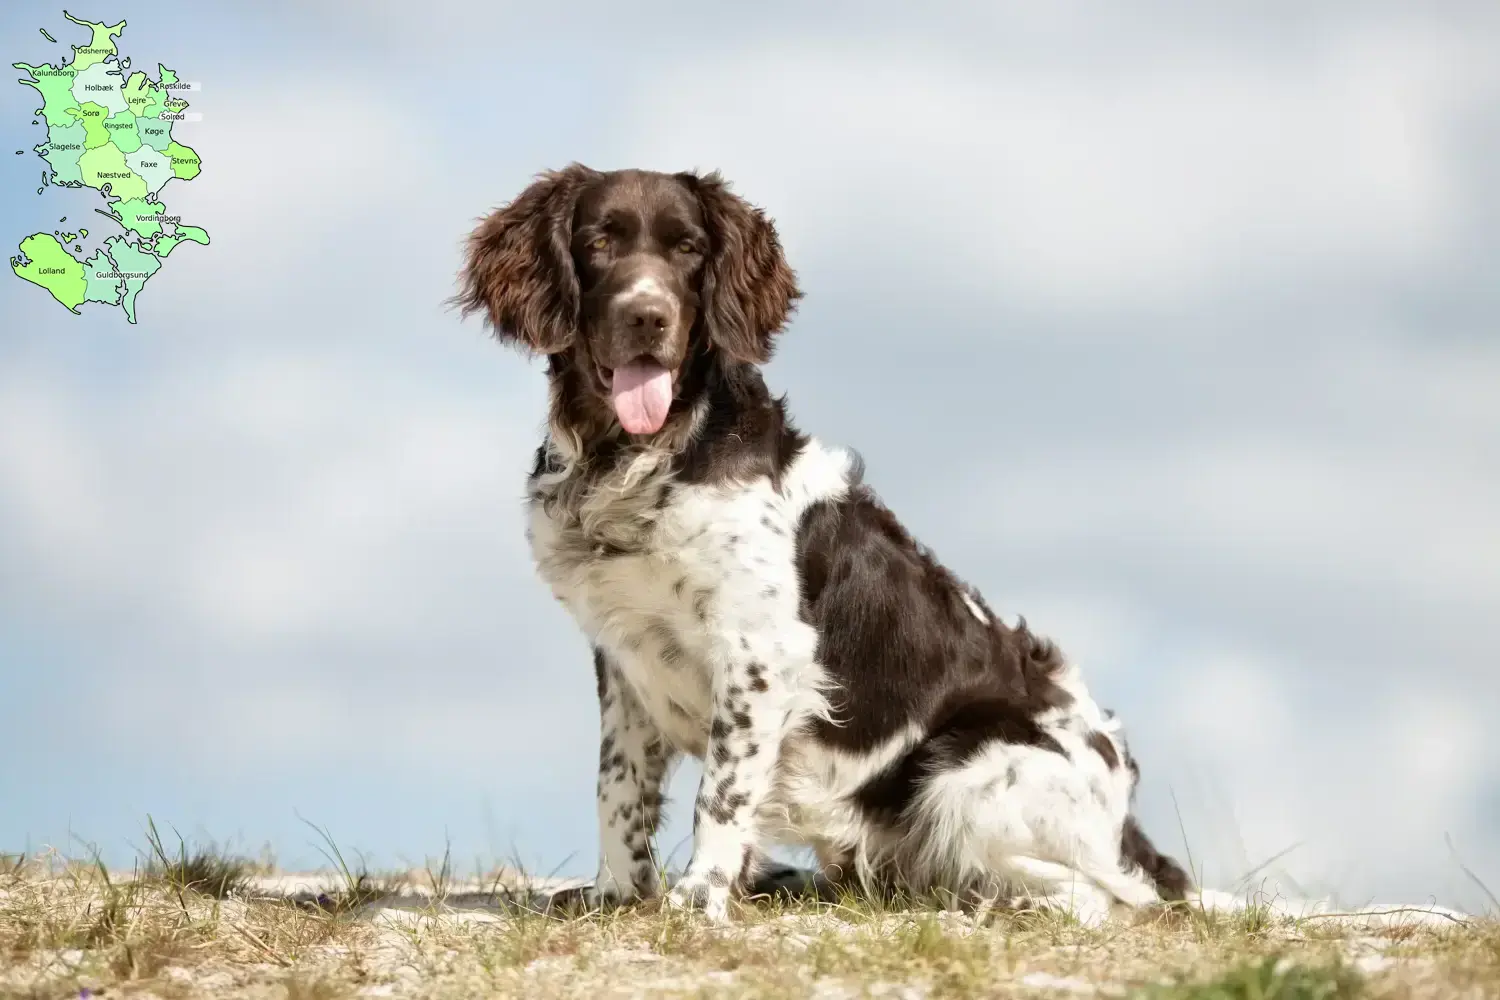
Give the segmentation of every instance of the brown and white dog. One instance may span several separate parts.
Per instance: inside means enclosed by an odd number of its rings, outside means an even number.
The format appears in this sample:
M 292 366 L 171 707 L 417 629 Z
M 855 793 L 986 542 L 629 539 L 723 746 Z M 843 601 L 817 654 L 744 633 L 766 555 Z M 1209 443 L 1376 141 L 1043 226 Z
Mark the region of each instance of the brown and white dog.
M 1192 890 L 1183 868 L 1154 849 L 1130 813 L 1139 774 L 1116 719 L 1093 702 L 1076 668 L 1022 622 L 1012 628 L 910 536 L 864 481 L 858 456 L 798 432 L 759 371 L 801 293 L 770 220 L 713 174 L 598 171 L 577 164 L 541 176 L 514 201 L 485 218 L 469 239 L 459 298 L 465 312 L 481 311 L 500 339 L 547 358 L 549 427 L 528 480 L 529 539 L 539 572 L 592 643 L 602 723 L 597 794 L 601 844 L 597 889 L 601 900 L 648 896 L 659 884 L 651 849 L 668 768 L 683 753 L 702 759 L 691 861 L 668 898 L 721 919 L 766 845 L 812 845 L 824 865 L 854 874 L 870 887 L 1023 897 L 1098 921 L 1117 903 L 1134 908 L 1183 897 Z

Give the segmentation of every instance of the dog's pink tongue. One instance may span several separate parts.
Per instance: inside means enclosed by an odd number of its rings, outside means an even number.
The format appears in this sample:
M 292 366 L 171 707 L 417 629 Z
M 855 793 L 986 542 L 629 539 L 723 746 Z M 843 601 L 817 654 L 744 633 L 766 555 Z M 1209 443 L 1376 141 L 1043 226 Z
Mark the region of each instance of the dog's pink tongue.
M 665 422 L 670 407 L 672 392 L 670 371 L 653 362 L 639 361 L 614 369 L 611 389 L 612 403 L 622 427 L 633 435 L 655 433 Z

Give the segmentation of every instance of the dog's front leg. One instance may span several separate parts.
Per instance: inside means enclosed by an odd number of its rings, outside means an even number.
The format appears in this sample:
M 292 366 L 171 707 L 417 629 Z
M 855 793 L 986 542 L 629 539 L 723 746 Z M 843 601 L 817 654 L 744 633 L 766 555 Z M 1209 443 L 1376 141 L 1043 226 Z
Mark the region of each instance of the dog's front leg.
M 817 691 L 816 633 L 798 617 L 797 583 L 790 555 L 790 532 L 783 532 L 756 551 L 753 537 L 742 543 L 745 558 L 731 569 L 729 583 L 718 597 L 707 624 L 719 640 L 713 680 L 712 717 L 694 815 L 694 851 L 687 870 L 668 898 L 674 904 L 704 909 L 711 920 L 725 921 L 731 891 L 742 881 L 755 854 L 757 814 L 772 792 L 781 745 L 787 734 L 822 704 Z M 785 559 L 767 558 L 766 550 L 776 555 L 776 542 L 784 542 Z
M 770 666 L 747 660 L 721 678 L 714 695 L 713 717 L 694 813 L 694 851 L 687 870 L 670 895 L 672 903 L 704 909 L 711 920 L 724 921 L 731 890 L 745 875 L 755 849 L 754 815 L 770 791 L 784 717 L 783 698 L 773 695 Z
M 653 896 L 658 888 L 658 877 L 650 845 L 659 821 L 662 801 L 662 784 L 671 759 L 667 745 L 609 657 L 597 648 L 594 653 L 601 717 L 600 748 L 597 796 L 600 842 L 600 862 L 594 892 L 598 903 L 614 903 Z

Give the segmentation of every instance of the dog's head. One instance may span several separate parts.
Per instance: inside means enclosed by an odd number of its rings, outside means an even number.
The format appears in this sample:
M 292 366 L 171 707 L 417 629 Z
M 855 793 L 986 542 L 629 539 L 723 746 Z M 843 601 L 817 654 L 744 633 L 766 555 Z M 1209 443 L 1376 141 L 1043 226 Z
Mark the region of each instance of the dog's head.
M 470 237 L 458 295 L 465 313 L 482 310 L 499 339 L 552 358 L 551 376 L 566 383 L 563 392 L 587 395 L 631 434 L 652 434 L 661 429 L 681 388 L 684 367 L 692 358 L 717 351 L 729 362 L 758 365 L 770 359 L 773 342 L 801 295 L 769 218 L 735 194 L 717 174 L 667 174 L 635 170 L 601 172 L 577 164 L 541 176 L 515 200 L 486 217 Z

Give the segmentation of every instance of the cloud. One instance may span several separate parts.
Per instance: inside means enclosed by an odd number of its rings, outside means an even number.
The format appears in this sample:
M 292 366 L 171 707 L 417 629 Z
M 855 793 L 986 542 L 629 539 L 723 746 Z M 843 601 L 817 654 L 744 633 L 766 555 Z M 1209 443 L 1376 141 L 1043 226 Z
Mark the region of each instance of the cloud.
M 1360 902 L 1377 893 L 1418 900 L 1434 894 L 1482 905 L 1446 851 L 1446 835 L 1470 846 L 1490 841 L 1472 791 L 1495 777 L 1500 757 L 1486 746 L 1483 715 L 1457 686 L 1393 687 L 1371 693 L 1345 689 L 1346 697 L 1325 699 L 1289 665 L 1312 677 L 1318 674 L 1317 664 L 1271 659 L 1200 648 L 1178 662 L 1166 689 L 1170 694 L 1159 711 L 1149 714 L 1151 749 L 1193 746 L 1192 761 L 1165 754 L 1163 765 L 1145 778 L 1160 805 L 1164 779 L 1175 785 L 1176 804 L 1154 810 L 1170 823 L 1174 812 L 1183 817 L 1193 847 L 1222 884 L 1287 851 L 1269 871 L 1270 883 L 1292 893 L 1298 886 L 1341 893 L 1346 900 Z M 1493 870 L 1488 847 L 1480 871 Z
M 415 191 L 442 191 L 440 145 L 417 110 L 397 101 L 380 101 L 382 85 L 361 89 L 349 77 L 300 71 L 281 85 L 262 80 L 219 80 L 194 103 L 203 107 L 204 119 L 182 137 L 204 160 L 204 173 L 189 183 L 169 183 L 160 196 L 183 221 L 207 229 L 212 241 L 210 248 L 178 258 L 150 286 L 162 302 L 184 310 L 203 298 L 215 305 L 302 294 L 338 294 L 353 261 L 364 262 L 359 234 L 382 229 L 390 241 L 387 260 L 400 259 L 416 209 L 404 194 Z M 359 286 L 369 287 L 367 271 Z
M 1421 454 L 1410 454 L 1413 473 L 1392 481 L 1390 452 L 1357 453 L 1269 438 L 1247 440 L 1221 437 L 1167 445 L 1141 453 L 1039 455 L 1031 467 L 1013 465 L 982 494 L 984 508 L 1005 510 L 1006 543 L 1034 551 L 1083 549 L 1121 541 L 1170 546 L 1173 553 L 1228 572 L 1257 571 L 1336 586 L 1375 582 L 1409 599 L 1467 605 L 1500 601 L 1492 567 L 1500 560 L 1500 534 L 1495 528 L 1487 499 L 1500 493 L 1500 477 L 1452 463 L 1421 463 Z M 1112 484 L 1108 494 L 1090 488 L 1101 481 Z
M 485 554 L 508 565 L 521 559 L 519 487 L 504 475 L 503 456 L 518 458 L 530 450 L 533 420 L 499 401 L 445 393 L 384 366 L 352 367 L 347 357 L 308 349 L 300 353 L 240 352 L 149 373 L 126 396 L 112 398 L 43 370 L 12 369 L 0 378 L 0 495 L 15 522 L 35 528 L 19 536 L 37 573 L 28 584 L 107 610 L 147 593 L 151 604 L 140 610 L 166 629 L 191 623 L 234 643 L 376 627 L 389 640 L 406 624 L 377 611 L 398 595 L 380 589 L 397 585 L 404 599 L 425 599 L 418 586 L 447 583 L 432 579 L 393 581 L 391 575 L 439 551 L 488 544 Z
M 1463 210 L 1465 185 L 1482 181 L 1458 175 L 1458 142 L 1471 114 L 1496 96 L 1496 77 L 1481 45 L 1429 22 L 1390 23 L 1343 32 L 1282 60 L 1222 44 L 1135 49 L 1090 69 L 1003 52 L 987 65 L 885 40 L 833 49 L 807 42 L 768 43 L 728 56 L 719 51 L 668 76 L 643 77 L 616 134 L 620 160 L 665 168 L 723 166 L 751 198 L 774 209 L 800 262 L 827 266 L 865 246 L 883 249 L 859 259 L 888 281 L 914 265 L 929 272 L 905 282 L 956 283 L 971 295 L 998 298 L 1030 311 L 1071 317 L 1174 312 L 1230 295 L 1248 300 L 1310 286 L 1330 290 L 1351 279 L 1421 280 L 1449 263 L 1472 221 Z

